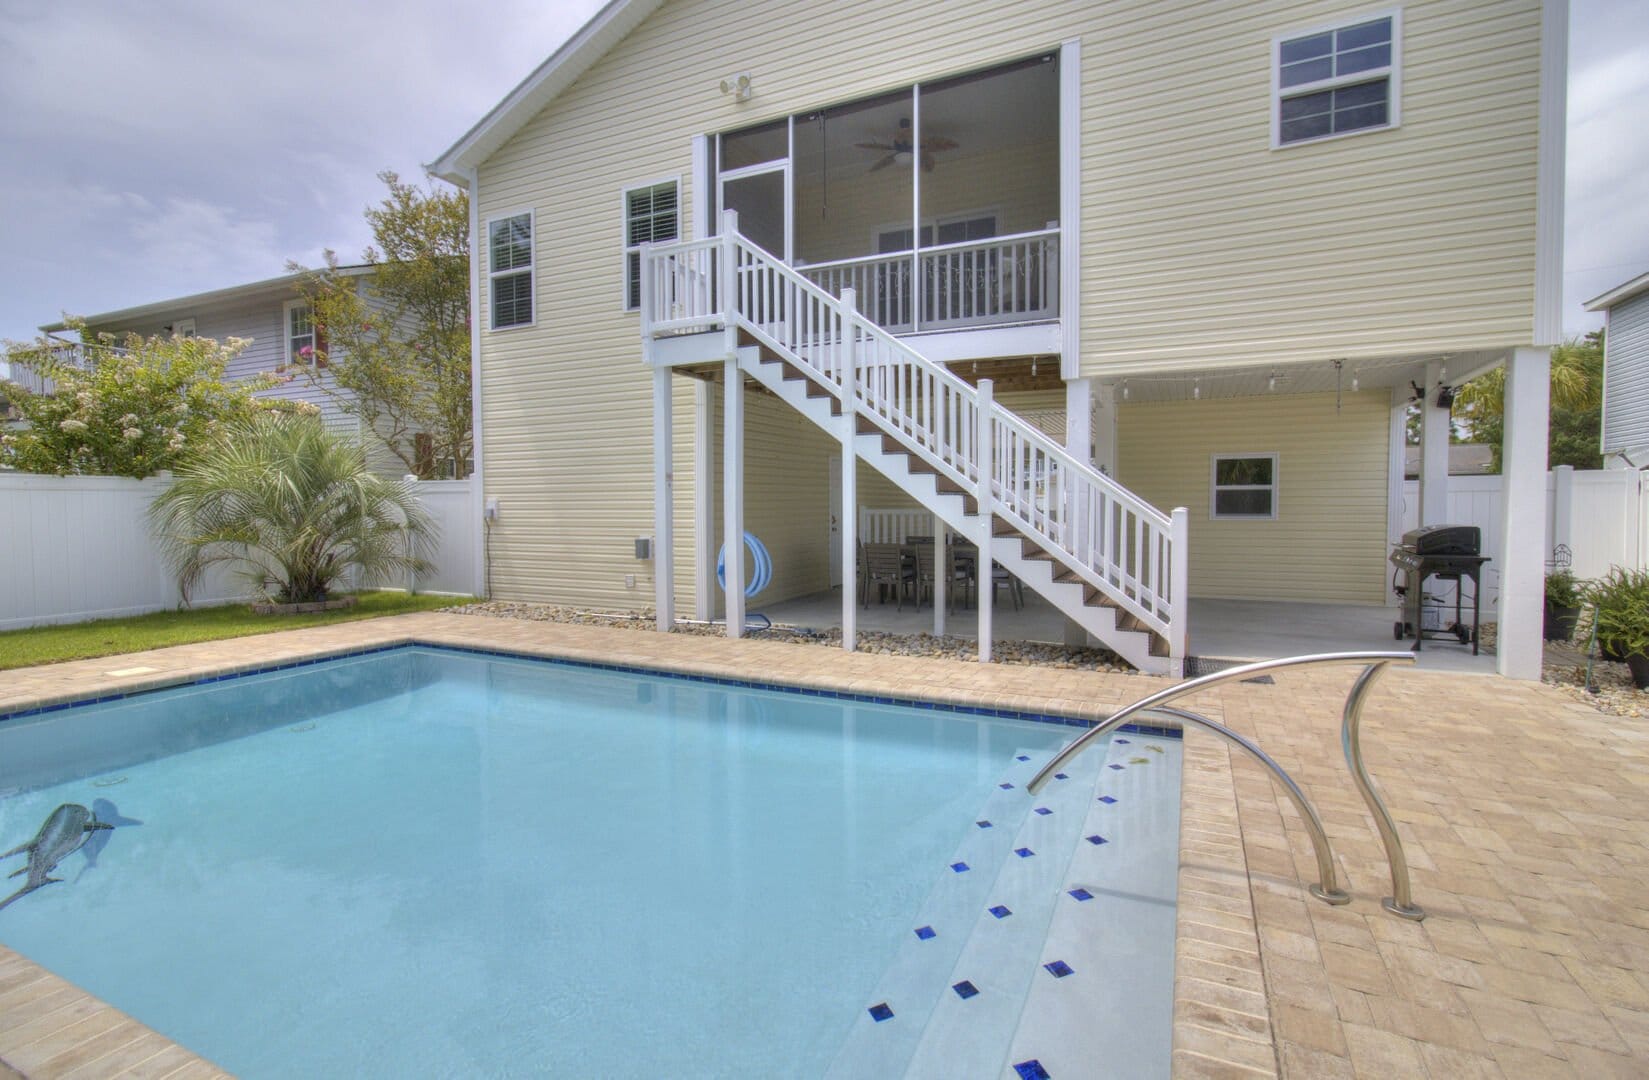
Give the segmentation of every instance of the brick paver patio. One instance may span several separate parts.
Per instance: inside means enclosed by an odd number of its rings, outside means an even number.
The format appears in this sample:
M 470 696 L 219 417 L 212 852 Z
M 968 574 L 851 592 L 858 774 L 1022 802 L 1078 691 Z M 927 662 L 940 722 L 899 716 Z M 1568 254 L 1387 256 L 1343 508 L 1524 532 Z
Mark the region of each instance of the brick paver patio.
M 1281 675 L 1275 685 L 1226 684 L 1188 705 L 1256 739 L 1299 781 L 1325 820 L 1353 903 L 1330 908 L 1307 895 L 1316 866 L 1300 820 L 1260 767 L 1200 730 L 1186 732 L 1173 1064 L 1177 1076 L 1395 1077 L 1649 1076 L 1649 773 L 1649 722 L 1605 716 L 1546 687 L 1491 677 L 1392 670 L 1370 700 L 1364 724 L 1368 764 L 1400 826 L 1425 922 L 1405 922 L 1380 910 L 1389 886 L 1380 840 L 1340 757 L 1338 709 L 1354 672 L 1349 667 Z M 427 613 L 8 672 L 0 681 L 0 710 L 182 681 L 207 674 L 404 640 L 467 645 L 955 702 L 1099 716 L 1164 684 L 1144 677 L 860 654 L 803 646 Z M 0 1079 L 11 1069 L 29 1076 L 220 1076 L 220 1072 L 0 946 Z

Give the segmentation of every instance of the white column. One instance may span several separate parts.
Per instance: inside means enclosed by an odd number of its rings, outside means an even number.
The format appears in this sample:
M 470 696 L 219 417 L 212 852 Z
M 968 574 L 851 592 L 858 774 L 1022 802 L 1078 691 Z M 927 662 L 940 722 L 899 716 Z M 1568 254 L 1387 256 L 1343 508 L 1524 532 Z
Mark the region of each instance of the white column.
M 1094 465 L 1094 448 L 1093 427 L 1095 388 L 1091 377 L 1066 380 L 1066 450 L 1081 462 Z M 1070 542 L 1080 550 L 1085 543 L 1090 512 L 1085 490 L 1079 489 L 1068 496 L 1071 500 L 1069 511 L 1072 516 Z M 1087 645 L 1088 637 L 1086 629 L 1074 620 L 1064 619 L 1064 641 L 1067 646 L 1080 647 Z
M 695 556 L 695 618 L 703 623 L 712 620 L 715 609 L 715 549 L 713 403 L 712 383 L 701 379 L 694 379 L 694 534 Z
M 673 413 L 671 373 L 669 368 L 654 368 L 653 420 L 654 424 L 654 528 L 653 551 L 657 629 L 662 632 L 672 631 L 674 620 L 673 452 Z
M 1548 440 L 1550 356 L 1547 348 L 1517 348 L 1506 365 L 1502 466 L 1503 548 L 1499 555 L 1499 584 L 1497 666 L 1503 676 L 1536 681 L 1541 677 L 1546 523 L 1546 475 Z
M 982 664 L 992 660 L 992 610 L 994 595 L 991 552 L 994 502 L 992 484 L 994 457 L 992 446 L 994 428 L 991 419 L 993 400 L 993 380 L 981 379 L 978 383 L 978 427 L 975 443 L 977 479 L 976 498 L 980 524 L 977 537 L 976 588 L 978 619 L 978 659 Z
M 1189 515 L 1187 507 L 1175 507 L 1171 513 L 1170 540 L 1170 624 L 1169 645 L 1171 669 L 1170 674 L 1175 678 L 1183 677 L 1189 638 Z
M 1552 522 L 1553 554 L 1558 546 L 1568 547 L 1572 556 L 1573 540 L 1573 498 L 1574 468 L 1569 465 L 1559 465 L 1551 470 L 1553 483 Z
M 857 367 L 856 338 L 850 318 L 843 318 L 845 354 L 841 357 L 842 413 L 839 419 L 839 435 L 842 455 L 840 489 L 841 500 L 839 529 L 841 546 L 842 583 L 842 643 L 845 651 L 856 651 L 858 542 L 857 458 L 854 444 L 858 418 L 854 405 L 857 399 Z M 841 298 L 844 311 L 852 311 L 857 303 L 854 289 L 843 289 Z
M 1435 362 L 1427 366 L 1424 399 L 1421 403 L 1420 514 L 1420 525 L 1445 524 L 1448 513 L 1449 410 L 1435 405 L 1442 380 L 1443 365 Z
M 742 374 L 738 366 L 737 355 L 732 355 L 724 364 L 725 393 L 724 416 L 724 472 L 723 489 L 724 519 L 725 611 L 728 638 L 742 637 L 745 612 L 745 563 L 744 536 L 743 437 L 744 418 Z
M 1094 396 L 1097 407 L 1093 421 L 1095 428 L 1093 433 L 1094 451 L 1093 463 L 1099 470 L 1115 478 L 1118 472 L 1117 447 L 1119 397 L 1114 384 L 1103 384 L 1096 388 Z
M 1403 532 L 1405 492 L 1408 388 L 1403 386 L 1392 387 L 1388 434 L 1387 519 L 1388 546 L 1396 546 Z M 1400 601 L 1392 587 L 1392 577 L 1388 571 L 1386 579 L 1387 604 L 1395 604 Z
M 943 637 L 946 632 L 947 589 L 950 584 L 946 570 L 946 557 L 948 550 L 945 534 L 946 524 L 936 513 L 931 518 L 931 530 L 934 541 L 933 547 L 934 573 L 932 600 L 934 611 L 934 636 Z

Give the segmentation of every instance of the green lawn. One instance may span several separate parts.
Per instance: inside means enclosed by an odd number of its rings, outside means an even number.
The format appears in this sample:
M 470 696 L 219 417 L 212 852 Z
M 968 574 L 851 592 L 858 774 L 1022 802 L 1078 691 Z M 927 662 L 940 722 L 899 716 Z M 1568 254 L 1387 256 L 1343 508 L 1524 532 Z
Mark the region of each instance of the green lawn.
M 0 632 L 0 670 L 67 660 L 106 656 L 195 642 L 222 639 L 434 609 L 469 602 L 464 597 L 416 595 L 388 591 L 360 593 L 360 602 L 353 608 L 297 615 L 255 615 L 244 603 Z

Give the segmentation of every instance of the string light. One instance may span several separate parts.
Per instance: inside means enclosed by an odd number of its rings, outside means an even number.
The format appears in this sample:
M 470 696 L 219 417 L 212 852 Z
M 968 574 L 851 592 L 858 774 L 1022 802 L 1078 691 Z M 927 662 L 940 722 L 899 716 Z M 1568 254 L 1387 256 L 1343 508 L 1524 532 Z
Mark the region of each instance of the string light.
M 1351 390 L 1356 393 L 1359 390 L 1360 382 L 1358 370 L 1354 369 L 1351 382 Z
M 1121 384 L 1122 397 L 1124 401 L 1130 400 L 1129 399 L 1131 391 L 1128 383 L 1125 379 Z
M 1201 380 L 1199 376 L 1194 382 L 1193 389 L 1193 399 L 1200 399 L 1200 386 Z
M 1274 371 L 1270 375 L 1268 382 L 1268 392 L 1276 392 L 1278 379 Z

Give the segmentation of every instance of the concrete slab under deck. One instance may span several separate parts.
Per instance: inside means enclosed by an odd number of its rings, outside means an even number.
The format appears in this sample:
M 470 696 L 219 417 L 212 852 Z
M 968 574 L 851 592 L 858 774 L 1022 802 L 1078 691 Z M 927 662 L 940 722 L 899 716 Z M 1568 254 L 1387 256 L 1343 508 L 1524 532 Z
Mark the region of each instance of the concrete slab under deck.
M 1190 655 L 1201 659 L 1223 661 L 1269 659 L 1317 652 L 1404 649 L 1411 644 L 1397 642 L 1392 632 L 1398 609 L 1372 605 L 1208 599 L 1191 600 Z M 1026 590 L 1022 609 L 1016 609 L 1004 589 L 999 589 L 992 617 L 996 639 L 1064 643 L 1067 621 L 1063 614 L 1032 591 Z M 751 611 L 759 611 L 777 623 L 819 630 L 841 626 L 841 591 L 837 589 L 766 605 L 753 601 Z M 901 608 L 891 599 L 881 604 L 873 597 L 869 606 L 859 608 L 858 625 L 861 630 L 905 634 L 934 632 L 933 608 L 927 603 L 918 608 L 907 599 Z M 1470 648 L 1447 640 L 1427 640 L 1418 656 L 1422 669 L 1490 674 L 1496 669 L 1492 648 L 1473 656 Z M 977 609 L 959 606 L 945 618 L 947 635 L 970 639 L 977 635 Z

